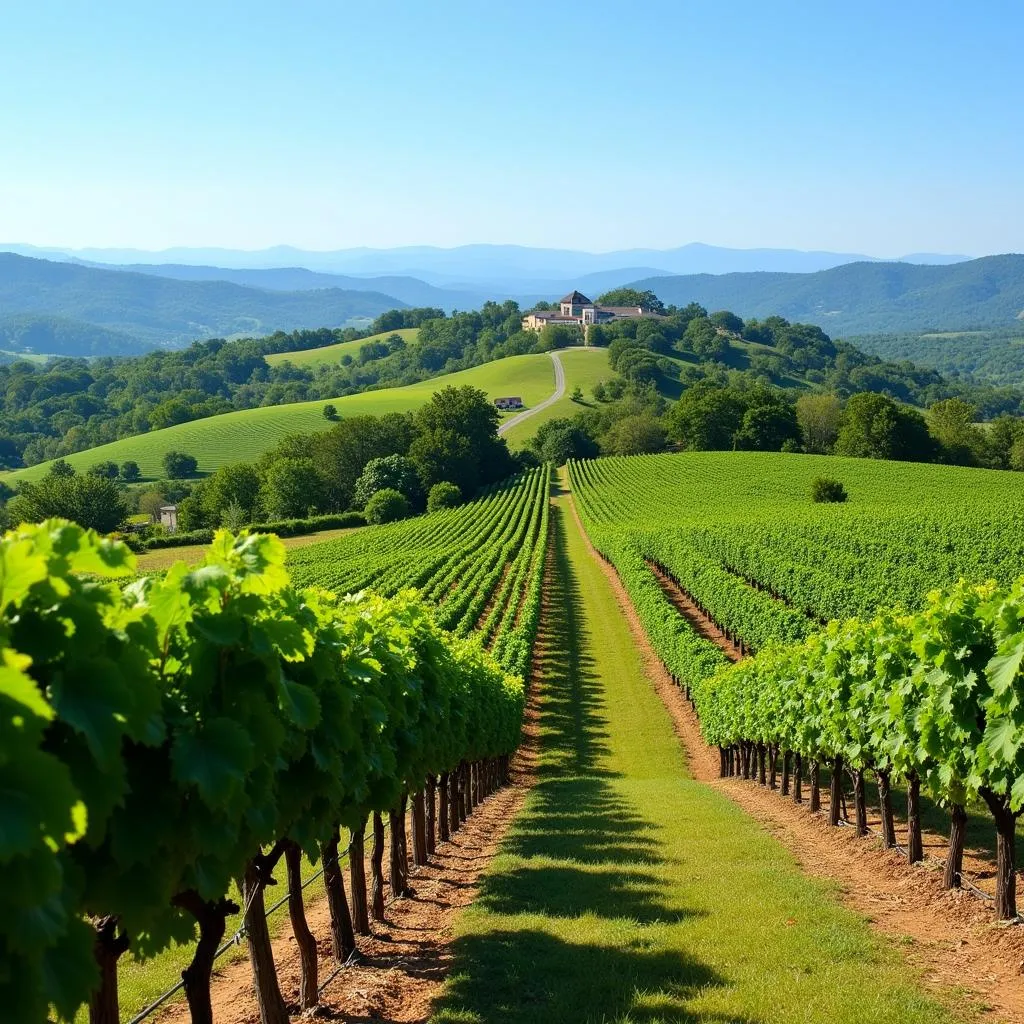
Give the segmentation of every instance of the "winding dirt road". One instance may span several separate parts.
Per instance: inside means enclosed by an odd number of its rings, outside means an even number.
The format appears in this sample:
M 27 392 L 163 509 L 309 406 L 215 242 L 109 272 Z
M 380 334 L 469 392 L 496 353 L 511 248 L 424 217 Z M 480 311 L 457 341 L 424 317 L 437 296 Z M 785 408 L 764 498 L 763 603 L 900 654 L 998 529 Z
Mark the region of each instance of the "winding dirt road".
M 565 395 L 565 375 L 564 368 L 557 352 L 553 351 L 549 353 L 554 365 L 555 375 L 555 389 L 551 396 L 534 406 L 512 417 L 500 425 L 497 432 L 499 436 L 505 433 L 525 420 L 547 408 Z

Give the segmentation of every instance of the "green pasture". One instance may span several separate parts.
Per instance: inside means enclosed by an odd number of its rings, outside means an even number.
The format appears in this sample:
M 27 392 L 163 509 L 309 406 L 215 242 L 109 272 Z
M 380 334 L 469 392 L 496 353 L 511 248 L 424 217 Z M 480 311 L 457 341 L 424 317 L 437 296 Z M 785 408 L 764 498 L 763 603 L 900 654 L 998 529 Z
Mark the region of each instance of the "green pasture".
M 354 360 L 358 355 L 359 349 L 365 344 L 387 340 L 392 334 L 397 334 L 403 338 L 408 346 L 413 344 L 418 336 L 418 328 L 408 328 L 381 333 L 365 338 L 323 347 L 270 354 L 265 357 L 267 363 L 272 366 L 280 365 L 286 362 L 304 369 L 314 369 L 320 366 L 337 365 L 343 356 L 349 354 Z
M 226 464 L 254 460 L 289 434 L 326 430 L 333 424 L 323 417 L 323 408 L 328 401 L 336 407 L 339 417 L 412 411 L 426 403 L 435 392 L 445 387 L 470 385 L 481 389 L 493 398 L 505 395 L 520 395 L 528 408 L 549 396 L 554 388 L 554 369 L 548 354 L 514 356 L 404 387 L 377 390 L 339 398 L 236 411 L 130 437 L 66 456 L 66 461 L 80 472 L 101 461 L 137 461 L 145 478 L 160 478 L 163 474 L 161 459 L 168 450 L 184 451 L 197 457 L 200 473 L 209 473 Z M 40 478 L 48 471 L 49 463 L 41 464 L 1 476 L 8 484 Z
M 596 405 L 592 392 L 594 385 L 600 381 L 607 381 L 614 375 L 609 367 L 607 350 L 602 348 L 564 350 L 558 353 L 565 371 L 566 381 L 565 395 L 553 404 L 509 430 L 504 436 L 511 448 L 521 448 L 534 436 L 541 425 L 554 419 L 572 416 L 584 409 Z M 577 385 L 583 390 L 584 400 L 582 404 L 571 401 L 570 394 Z

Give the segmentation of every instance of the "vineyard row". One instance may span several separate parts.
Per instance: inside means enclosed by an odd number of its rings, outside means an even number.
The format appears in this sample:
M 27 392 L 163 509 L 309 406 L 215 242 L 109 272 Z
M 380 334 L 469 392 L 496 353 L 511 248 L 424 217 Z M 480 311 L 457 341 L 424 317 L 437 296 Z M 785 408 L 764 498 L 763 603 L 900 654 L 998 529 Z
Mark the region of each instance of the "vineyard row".
M 117 959 L 129 948 L 144 957 L 200 934 L 193 961 L 182 974 L 193 1021 L 211 1021 L 210 972 L 233 905 L 228 894 L 237 879 L 262 1014 L 266 1021 L 287 1020 L 269 945 L 262 893 L 280 859 L 296 877 L 301 853 L 324 864 L 337 951 L 345 950 L 351 930 L 368 927 L 361 836 L 373 818 L 372 906 L 382 890 L 383 815 L 392 819 L 391 889 L 403 892 L 405 873 L 405 808 L 411 806 L 414 863 L 428 857 L 435 823 L 442 839 L 484 795 L 501 784 L 520 733 L 524 696 L 521 678 L 505 671 L 478 641 L 443 631 L 427 604 L 410 592 L 346 597 L 293 585 L 285 569 L 283 545 L 273 536 L 219 533 L 199 566 L 174 565 L 162 579 L 143 578 L 122 589 L 110 578 L 134 568 L 127 548 L 58 520 L 12 532 L 0 540 L 0 791 L 5 792 L 11 825 L 0 832 L 0 860 L 7 883 L 0 894 L 0 1000 L 15 1020 L 44 1021 L 51 1011 L 68 1020 L 88 998 L 93 1021 L 117 1021 Z M 458 573 L 455 550 L 444 552 L 453 583 L 440 609 L 462 590 L 451 624 L 478 620 L 507 556 L 510 567 L 492 608 L 494 649 L 505 664 L 527 664 L 539 599 L 546 533 L 546 474 L 536 473 L 487 503 L 489 528 L 476 541 L 501 553 L 476 574 Z M 342 829 L 351 830 L 352 913 L 345 901 L 337 850 Z M 315 974 L 303 981 L 304 1000 L 316 991 Z
M 891 790 L 896 781 L 907 786 L 910 861 L 922 859 L 919 797 L 923 786 L 949 812 L 952 822 L 946 868 L 946 885 L 960 884 L 967 805 L 982 800 L 994 818 L 997 837 L 996 914 L 1001 918 L 1016 917 L 1015 828 L 1024 798 L 1024 577 L 1009 585 L 957 583 L 929 593 L 921 609 L 912 613 L 883 610 L 873 615 L 836 621 L 816 632 L 788 606 L 689 549 L 669 530 L 647 535 L 609 528 L 596 519 L 607 499 L 585 464 L 571 464 L 570 470 L 582 517 L 596 548 L 615 567 L 661 660 L 692 699 L 706 740 L 720 749 L 722 774 L 738 771 L 763 782 L 782 756 L 787 784 L 790 761 L 809 768 L 812 810 L 819 810 L 819 771 L 826 766 L 831 777 L 830 823 L 838 825 L 844 772 L 853 780 L 856 830 L 866 835 L 865 772 L 876 777 L 883 811 L 883 842 L 895 846 Z M 717 645 L 698 635 L 668 599 L 644 555 L 654 555 L 718 624 L 734 630 L 759 652 L 733 665 Z

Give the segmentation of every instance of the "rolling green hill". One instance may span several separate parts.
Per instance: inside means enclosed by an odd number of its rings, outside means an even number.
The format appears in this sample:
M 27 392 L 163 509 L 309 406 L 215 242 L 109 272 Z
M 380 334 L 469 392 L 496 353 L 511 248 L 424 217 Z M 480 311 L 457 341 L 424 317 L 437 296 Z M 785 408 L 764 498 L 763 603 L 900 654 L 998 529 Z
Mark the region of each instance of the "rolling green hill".
M 571 396 L 574 387 L 579 386 L 584 391 L 584 402 L 592 402 L 591 390 L 598 381 L 608 380 L 613 374 L 608 365 L 607 351 L 603 349 L 571 349 L 558 353 L 564 368 L 566 379 L 566 390 L 564 396 L 545 409 L 508 430 L 504 436 L 510 448 L 520 448 L 535 435 L 541 425 L 551 420 L 563 417 L 571 417 L 583 407 L 572 401 Z
M 369 343 L 384 341 L 393 334 L 401 336 L 407 345 L 414 342 L 418 334 L 418 328 L 405 328 L 394 331 L 385 332 L 364 338 L 323 347 L 270 354 L 264 357 L 269 365 L 276 366 L 288 362 L 295 366 L 311 369 L 321 366 L 337 365 L 343 355 L 347 354 L 355 358 L 363 346 Z
M 269 334 L 275 331 L 345 325 L 371 318 L 405 304 L 380 292 L 324 289 L 289 292 L 264 290 L 221 281 L 188 281 L 29 258 L 10 253 L 0 253 L 0 336 L 29 334 L 44 340 L 33 342 L 33 348 L 65 355 L 98 355 L 97 342 L 106 336 L 118 354 L 147 351 L 157 347 L 181 347 L 201 338 Z M 124 339 L 130 339 L 135 347 L 126 350 Z
M 814 273 L 744 273 L 653 277 L 632 284 L 632 288 L 653 290 L 664 302 L 683 306 L 695 300 L 709 309 L 728 309 L 745 318 L 781 315 L 791 320 L 818 324 L 831 335 L 910 331 L 955 330 L 1012 325 L 1024 316 L 1024 255 L 1007 254 L 936 267 L 906 263 L 857 262 Z
M 178 450 L 196 456 L 201 474 L 211 472 L 223 464 L 254 460 L 288 434 L 328 429 L 332 424 L 323 415 L 324 400 L 230 412 L 123 439 L 67 456 L 65 460 L 80 472 L 101 461 L 137 461 L 145 478 L 162 477 L 161 459 L 168 450 Z M 492 398 L 504 395 L 520 395 L 527 407 L 537 404 L 554 391 L 554 366 L 546 353 L 511 357 L 404 387 L 371 391 L 332 400 L 340 417 L 415 410 L 443 387 L 469 385 L 482 389 Z M 609 376 L 605 350 L 565 353 L 567 396 L 578 381 L 586 391 L 595 372 L 593 366 L 600 366 L 599 376 Z M 40 464 L 2 476 L 7 484 L 39 478 L 47 473 L 50 463 Z M 519 427 L 515 441 L 522 445 L 540 424 L 528 421 Z

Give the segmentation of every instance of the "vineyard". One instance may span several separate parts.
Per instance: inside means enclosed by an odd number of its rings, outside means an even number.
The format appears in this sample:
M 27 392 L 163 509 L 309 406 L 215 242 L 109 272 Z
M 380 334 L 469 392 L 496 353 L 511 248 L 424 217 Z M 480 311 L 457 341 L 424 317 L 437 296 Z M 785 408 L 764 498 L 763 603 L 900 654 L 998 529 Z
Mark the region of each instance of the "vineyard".
M 881 802 L 883 844 L 896 845 L 892 791 L 897 782 L 907 790 L 907 858 L 921 860 L 920 790 L 948 809 L 951 825 L 944 875 L 947 887 L 961 885 L 966 807 L 981 801 L 991 814 L 997 833 L 996 914 L 1003 919 L 1016 917 L 1015 824 L 1024 804 L 1024 711 L 1020 697 L 1024 672 L 1024 493 L 1016 480 L 996 473 L 778 456 L 772 473 L 749 474 L 749 456 L 713 457 L 648 457 L 573 464 L 569 470 L 579 508 L 597 549 L 615 566 L 661 659 L 693 700 L 706 740 L 720 748 L 722 774 L 738 774 L 775 788 L 781 758 L 783 793 L 800 802 L 806 767 L 811 811 L 819 811 L 822 773 L 829 775 L 829 820 L 839 824 L 846 774 L 853 784 L 854 828 L 867 834 L 865 773 L 874 775 Z M 851 504 L 815 508 L 808 499 L 811 479 L 826 465 L 852 489 Z M 716 642 L 694 628 L 703 623 L 718 627 L 727 643 Z
M 68 1019 L 88 997 L 93 1022 L 118 1022 L 117 961 L 126 952 L 147 958 L 199 932 L 183 981 L 193 1020 L 210 1021 L 210 974 L 230 917 L 241 911 L 264 1021 L 287 1021 L 267 931 L 264 892 L 280 862 L 287 869 L 289 910 L 302 953 L 301 1007 L 318 1002 L 316 946 L 304 922 L 300 874 L 303 857 L 323 864 L 335 957 L 341 964 L 384 912 L 385 846 L 389 846 L 387 881 L 394 896 L 408 889 L 407 806 L 412 863 L 422 865 L 483 797 L 503 783 L 519 734 L 524 698 L 522 680 L 537 623 L 547 531 L 547 469 L 541 469 L 464 507 L 321 545 L 317 557 L 298 551 L 290 578 L 281 542 L 272 536 L 220 533 L 198 566 L 174 565 L 164 575 L 118 584 L 134 568 L 126 547 L 57 521 L 13 532 L 0 541 L 0 790 L 18 814 L 0 835 L 0 856 L 9 882 L 0 898 L 0 997 L 15 1021 L 45 1020 L 48 1007 Z M 362 841 L 368 830 L 373 839 L 367 884 Z M 349 853 L 350 907 L 341 870 Z
M 963 867 L 967 821 L 985 813 L 996 835 L 995 915 L 1016 918 L 1016 827 L 1024 801 L 1024 579 L 1024 488 L 1012 474 L 803 456 L 706 454 L 601 459 L 569 464 L 571 495 L 552 490 L 549 467 L 533 469 L 459 507 L 290 549 L 274 536 L 220 531 L 199 562 L 140 577 L 125 546 L 56 520 L 0 539 L 0 859 L 8 883 L 0 894 L 0 999 L 14 1021 L 85 1017 L 95 1024 L 124 1022 L 118 966 L 176 954 L 191 1020 L 212 1024 L 214 961 L 244 937 L 261 1022 L 279 1024 L 322 1003 L 324 989 L 399 898 L 411 896 L 410 871 L 428 864 L 481 800 L 506 783 L 523 721 L 525 677 L 540 683 L 540 776 L 467 928 L 482 944 L 456 968 L 437 1020 L 488 1019 L 497 999 L 509 1019 L 530 1020 L 539 998 L 580 1019 L 649 1005 L 624 979 L 639 971 L 657 990 L 698 947 L 724 981 L 671 996 L 681 1013 L 691 999 L 725 1019 L 764 1019 L 762 973 L 747 954 L 756 921 L 761 946 L 790 920 L 797 886 L 753 821 L 739 829 L 725 798 L 685 776 L 677 746 L 605 577 L 571 511 L 621 583 L 655 652 L 689 699 L 723 776 L 741 776 L 866 835 L 871 788 L 877 792 L 882 844 L 922 860 L 922 805 L 942 806 L 950 827 L 943 882 L 970 886 Z M 854 924 L 810 890 L 800 892 L 813 926 L 771 955 L 818 959 L 829 934 L 875 958 Z M 787 995 L 785 1019 L 801 1019 L 812 1003 L 833 1020 L 867 982 L 844 957 L 824 958 L 835 987 L 804 984 Z M 297 999 L 279 982 L 265 896 L 280 874 L 298 958 Z M 872 980 L 872 1020 L 936 1019 L 893 966 Z M 329 935 L 313 936 L 302 897 L 315 867 L 329 911 Z M 843 480 L 847 504 L 814 505 L 810 481 L 822 474 Z M 650 942 L 664 959 L 612 962 L 609 949 Z M 685 893 L 694 915 L 642 906 L 641 889 L 674 908 Z M 734 894 L 756 848 L 759 882 L 742 898 Z M 534 913 L 543 913 L 549 965 L 541 968 Z M 566 974 L 589 962 L 600 979 L 578 987 Z M 515 998 L 527 963 L 534 995 Z

